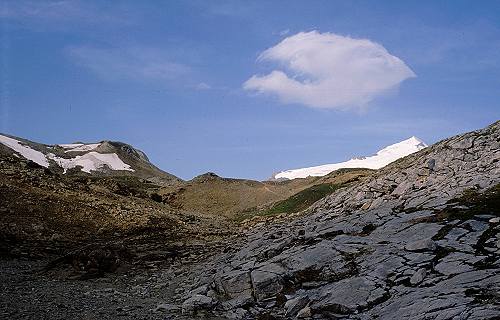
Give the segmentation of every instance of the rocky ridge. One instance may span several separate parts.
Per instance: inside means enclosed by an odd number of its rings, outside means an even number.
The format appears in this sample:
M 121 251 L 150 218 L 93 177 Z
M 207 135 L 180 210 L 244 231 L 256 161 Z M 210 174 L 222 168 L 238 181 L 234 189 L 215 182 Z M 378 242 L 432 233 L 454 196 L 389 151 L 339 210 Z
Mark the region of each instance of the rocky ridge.
M 253 229 L 246 234 L 244 245 L 216 258 L 205 266 L 204 273 L 184 297 L 182 308 L 183 314 L 190 317 L 211 315 L 234 319 L 277 319 L 292 318 L 335 319 L 496 319 L 500 316 L 500 186 L 500 121 L 487 128 L 448 139 L 389 165 L 364 182 L 337 192 L 316 203 L 308 214 L 296 220 Z

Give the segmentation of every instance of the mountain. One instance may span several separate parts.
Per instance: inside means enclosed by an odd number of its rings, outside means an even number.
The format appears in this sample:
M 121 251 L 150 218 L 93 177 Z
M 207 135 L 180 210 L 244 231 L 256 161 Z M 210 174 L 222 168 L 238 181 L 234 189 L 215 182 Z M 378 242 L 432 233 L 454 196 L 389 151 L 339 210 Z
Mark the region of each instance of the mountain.
M 185 313 L 199 316 L 207 312 L 223 319 L 415 319 L 500 319 L 500 121 L 484 129 L 447 139 L 390 164 L 358 183 L 334 192 L 313 205 L 307 213 L 294 219 L 287 219 L 249 229 L 241 244 L 207 262 L 190 277 L 203 280 L 190 288 L 186 285 L 182 309 Z
M 273 206 L 283 206 L 280 201 L 285 201 L 296 194 L 316 185 L 344 184 L 356 177 L 368 175 L 368 171 L 350 172 L 343 172 L 332 179 L 319 179 L 319 177 L 284 181 L 258 181 L 243 179 L 224 178 L 208 172 L 189 181 L 182 181 L 176 177 L 155 167 L 143 152 L 125 143 L 108 141 L 103 141 L 96 143 L 75 143 L 67 144 L 47 145 L 8 135 L 0 135 L 0 153 L 28 160 L 31 166 L 38 166 L 65 176 L 90 176 L 95 177 L 116 176 L 129 176 L 141 178 L 160 186 L 158 190 L 152 190 L 148 187 L 138 189 L 148 189 L 150 193 L 154 193 L 157 201 L 161 202 L 174 209 L 226 217 L 230 219 L 244 220 L 258 216 L 267 216 L 280 211 Z M 130 182 L 119 181 L 117 188 L 126 193 L 130 193 Z M 302 208 L 312 200 L 308 196 L 304 203 L 297 203 L 294 208 Z M 327 194 L 319 193 L 321 197 Z
M 423 149 L 428 146 L 423 141 L 413 136 L 413 137 L 395 144 L 388 146 L 379 151 L 373 156 L 352 159 L 344 162 L 290 170 L 282 171 L 272 176 L 271 180 L 305 178 L 309 176 L 323 176 L 335 170 L 342 168 L 356 168 L 379 169 L 398 159 Z
M 120 149 L 125 144 L 109 143 L 48 146 L 13 137 L 0 147 L 0 313 L 10 319 L 67 318 L 176 319 L 418 319 L 500 319 L 500 125 L 499 121 L 485 128 L 446 139 L 375 170 L 363 169 L 340 169 L 322 177 L 262 182 L 224 178 L 208 173 L 174 186 L 161 186 L 133 175 L 141 169 L 126 156 L 143 162 L 148 159 L 138 151 Z M 81 155 L 91 152 L 114 154 L 133 171 L 108 169 L 113 163 L 88 173 L 76 168 L 63 169 L 54 158 L 76 158 L 64 150 Z M 42 154 L 25 149 L 13 151 L 19 143 Z M 234 219 L 234 211 L 243 210 L 243 219 Z M 256 213 L 246 209 L 262 202 Z
M 244 179 L 224 178 L 211 173 L 204 174 L 178 185 L 163 187 L 158 192 L 163 202 L 175 208 L 197 212 L 202 212 L 220 216 L 225 216 L 231 219 L 243 220 L 257 216 L 267 216 L 280 213 L 288 213 L 295 212 L 307 205 L 313 199 L 318 200 L 329 193 L 327 186 L 343 186 L 371 174 L 372 170 L 352 169 L 350 170 L 340 170 L 333 174 L 323 177 L 310 177 L 306 179 L 299 179 L 280 181 L 257 181 Z M 307 197 L 302 196 L 294 200 L 290 198 L 315 186 L 321 186 L 325 188 L 325 193 L 307 192 Z M 294 202 L 293 206 L 285 205 Z
M 258 181 L 243 179 L 224 178 L 211 173 L 204 174 L 187 181 L 182 181 L 176 177 L 160 170 L 150 163 L 146 155 L 141 151 L 121 142 L 103 141 L 96 143 L 80 143 L 46 145 L 13 136 L 0 135 L 0 152 L 28 160 L 31 166 L 39 166 L 65 176 L 90 176 L 95 177 L 116 176 L 131 176 L 141 178 L 160 186 L 158 190 L 149 190 L 150 193 L 155 193 L 155 199 L 174 209 L 218 216 L 224 216 L 230 219 L 244 220 L 258 216 L 269 216 L 282 211 L 283 202 L 306 189 L 321 184 L 325 186 L 349 183 L 352 179 L 370 174 L 368 171 L 350 172 L 343 172 L 331 179 L 315 177 L 304 179 L 281 181 Z M 305 203 L 294 201 L 293 210 L 304 209 L 313 199 L 317 200 L 329 193 L 314 193 L 313 197 L 304 198 Z M 120 181 L 118 189 L 128 190 L 130 182 Z
M 151 163 L 145 153 L 127 144 L 121 142 L 107 141 L 103 141 L 96 143 L 80 143 L 49 145 L 41 144 L 24 139 L 4 134 L 0 134 L 0 152 L 24 158 L 37 165 L 62 174 L 99 175 L 127 175 L 142 178 L 158 184 L 167 185 L 177 184 L 182 180 L 169 173 L 162 171 Z

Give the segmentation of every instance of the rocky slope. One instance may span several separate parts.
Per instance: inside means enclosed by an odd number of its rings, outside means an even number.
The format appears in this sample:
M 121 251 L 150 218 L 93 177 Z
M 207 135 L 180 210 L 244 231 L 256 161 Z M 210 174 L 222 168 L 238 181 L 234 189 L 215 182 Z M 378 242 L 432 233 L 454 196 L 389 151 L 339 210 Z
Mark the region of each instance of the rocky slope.
M 216 208 L 213 196 L 229 193 L 229 200 L 249 190 L 261 190 L 265 184 L 248 189 L 248 181 L 228 181 L 209 174 L 194 180 L 179 203 L 166 201 L 163 191 L 177 188 L 163 186 L 133 175 L 63 174 L 62 169 L 45 168 L 10 152 L 0 152 L 0 318 L 21 319 L 228 319 L 498 319 L 500 315 L 500 121 L 484 129 L 445 140 L 373 172 L 340 172 L 314 180 L 313 185 L 284 200 L 286 204 L 323 190 L 324 186 L 341 186 L 326 190 L 328 195 L 307 209 L 293 214 L 282 213 L 270 219 L 238 224 L 213 210 L 209 213 L 201 213 L 204 198 Z M 191 198 L 196 210 L 178 207 Z M 298 179 L 287 183 L 306 183 Z
M 0 253 L 2 257 L 13 257 L 44 258 L 54 255 L 64 255 L 68 252 L 90 244 L 94 247 L 108 243 L 128 243 L 128 251 L 133 250 L 140 241 L 151 238 L 151 246 L 162 245 L 167 252 L 170 243 L 200 239 L 205 242 L 230 235 L 232 228 L 226 222 L 216 216 L 176 209 L 154 200 L 154 196 L 161 186 L 133 176 L 99 176 L 61 175 L 35 165 L 31 162 L 14 156 L 0 156 L 0 235 Z
M 451 138 L 387 166 L 365 182 L 337 192 L 315 204 L 310 213 L 297 220 L 254 229 L 247 233 L 246 242 L 242 247 L 216 258 L 205 267 L 205 272 L 184 299 L 182 306 L 184 314 L 203 316 L 210 314 L 237 319 L 271 319 L 294 318 L 335 319 L 498 319 L 500 315 L 500 121 L 482 130 Z
M 181 187 L 185 185 L 189 200 L 184 197 L 172 202 L 163 201 L 162 190 L 169 189 L 177 190 L 178 186 L 166 186 L 121 170 L 98 172 L 64 171 L 51 162 L 45 167 L 0 145 L 0 269 L 0 318 L 19 319 L 113 318 L 114 313 L 131 318 L 162 318 L 166 308 L 163 301 L 172 299 L 183 292 L 183 287 L 199 263 L 201 269 L 208 257 L 229 250 L 240 241 L 240 230 L 256 223 L 251 221 L 242 225 L 233 220 L 234 215 L 218 210 L 216 203 L 222 204 L 226 210 L 234 212 L 241 205 L 238 201 L 248 193 L 256 195 L 252 201 L 243 203 L 251 206 L 258 205 L 271 193 L 271 202 L 316 183 L 344 183 L 363 173 L 346 172 L 327 177 L 283 182 L 264 182 L 222 178 L 211 175 L 201 176 L 188 183 L 178 182 Z M 70 149 L 74 152 L 117 152 L 121 159 L 127 159 L 113 146 L 107 147 L 108 143 L 103 142 L 98 145 L 62 145 L 61 153 Z M 59 148 L 33 144 L 18 138 L 14 143 L 22 140 L 22 145 L 40 153 L 41 158 Z M 254 212 L 244 217 L 250 219 Z M 208 206 L 214 202 L 212 211 Z M 173 310 L 182 311 L 174 305 Z

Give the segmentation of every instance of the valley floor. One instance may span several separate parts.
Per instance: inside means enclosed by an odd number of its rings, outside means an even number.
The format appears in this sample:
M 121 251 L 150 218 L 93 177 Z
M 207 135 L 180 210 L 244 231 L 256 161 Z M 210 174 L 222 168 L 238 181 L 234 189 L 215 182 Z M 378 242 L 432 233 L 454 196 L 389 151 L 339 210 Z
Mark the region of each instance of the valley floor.
M 1 259 L 0 264 L 0 318 L 5 319 L 157 319 L 183 318 L 178 303 L 174 304 L 175 298 L 179 299 L 186 282 L 196 283 L 196 279 L 190 279 L 189 276 L 197 267 L 196 263 L 181 260 L 168 266 L 146 268 L 142 267 L 110 273 L 102 277 L 87 279 L 74 279 L 67 269 L 42 272 L 49 261 L 44 260 L 14 259 L 5 260 Z

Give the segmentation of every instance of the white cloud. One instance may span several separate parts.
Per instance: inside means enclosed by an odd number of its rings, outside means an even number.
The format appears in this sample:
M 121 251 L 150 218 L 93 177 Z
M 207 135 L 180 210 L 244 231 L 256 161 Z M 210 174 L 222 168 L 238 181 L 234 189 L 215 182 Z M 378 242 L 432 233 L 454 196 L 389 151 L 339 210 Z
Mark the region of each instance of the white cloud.
M 281 63 L 286 70 L 275 70 L 265 76 L 254 75 L 243 84 L 244 89 L 277 96 L 284 103 L 297 103 L 316 108 L 348 109 L 362 107 L 379 95 L 390 89 L 398 86 L 403 80 L 417 76 L 401 59 L 390 54 L 383 46 L 366 39 L 355 39 L 330 33 L 320 33 L 316 31 L 311 32 L 302 32 L 286 38 L 275 46 L 266 50 L 259 56 L 258 61 L 275 61 Z
M 80 47 L 70 47 L 66 49 L 67 54 L 73 61 L 95 73 L 102 78 L 109 80 L 121 79 L 144 80 L 150 80 L 163 82 L 176 80 L 190 72 L 190 67 L 170 61 L 167 53 L 163 51 L 155 49 L 138 47 L 132 48 L 115 48 L 107 49 L 82 46 Z
M 201 90 L 208 90 L 212 88 L 210 85 L 204 82 L 200 82 L 196 87 L 196 89 Z
M 290 30 L 288 29 L 284 29 L 286 30 L 283 30 L 280 32 L 279 33 L 280 36 L 284 36 L 290 33 Z

